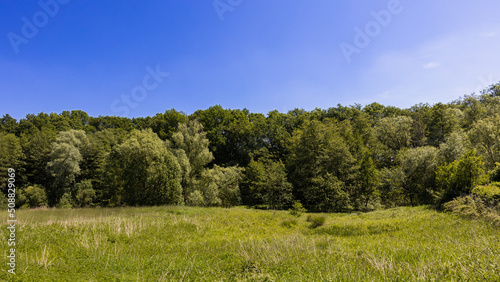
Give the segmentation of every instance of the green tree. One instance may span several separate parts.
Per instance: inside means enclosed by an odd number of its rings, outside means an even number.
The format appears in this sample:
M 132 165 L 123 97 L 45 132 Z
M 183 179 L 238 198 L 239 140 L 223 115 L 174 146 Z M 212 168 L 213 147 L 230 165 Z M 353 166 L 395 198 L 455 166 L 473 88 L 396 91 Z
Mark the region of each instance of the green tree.
M 113 187 L 112 192 L 116 195 L 111 195 L 114 199 L 118 199 L 118 205 L 121 200 L 128 205 L 152 205 L 179 204 L 182 202 L 181 171 L 178 162 L 172 153 L 168 150 L 166 144 L 150 129 L 145 130 L 132 130 L 127 140 L 116 147 L 116 152 L 110 155 L 110 171 L 118 175 L 112 175 L 114 181 L 110 181 L 112 185 L 119 185 L 119 187 Z
M 412 127 L 414 122 L 411 117 L 403 116 L 396 116 L 394 117 L 387 117 L 380 119 L 374 127 L 375 134 L 380 143 L 375 145 L 372 150 L 376 158 L 377 164 L 381 167 L 388 167 L 394 165 L 394 161 L 398 151 L 411 145 L 412 141 Z
M 445 140 L 445 142 L 439 145 L 439 151 L 438 155 L 440 164 L 450 163 L 456 160 L 459 160 L 461 156 L 465 154 L 471 147 L 471 145 L 466 134 L 461 131 L 455 131 L 450 134 Z
M 471 142 L 476 148 L 478 152 L 483 158 L 485 161 L 487 168 L 493 168 L 496 162 L 500 162 L 500 115 L 496 113 L 496 115 L 488 117 L 484 119 L 476 121 L 472 126 L 472 127 L 468 134 Z
M 408 198 L 405 194 L 403 187 L 403 182 L 405 179 L 405 174 L 401 166 L 395 166 L 391 167 L 385 167 L 380 170 L 380 186 L 379 188 L 381 201 L 384 206 L 388 208 L 399 206 L 409 205 L 410 203 Z
M 332 187 L 336 185 L 338 181 L 342 182 L 342 188 L 346 190 L 348 186 L 352 185 L 355 179 L 356 163 L 347 144 L 339 133 L 339 127 L 330 121 L 323 123 L 313 120 L 304 124 L 301 128 L 295 131 L 290 141 L 289 146 L 290 153 L 287 166 L 290 173 L 290 179 L 294 186 L 294 192 L 296 197 L 309 209 L 325 208 L 329 205 L 323 203 L 325 200 L 320 195 L 325 187 Z
M 292 192 L 292 185 L 288 182 L 284 164 L 280 161 L 274 161 L 268 158 L 262 158 L 257 161 L 252 160 L 246 168 L 246 174 L 242 191 L 245 195 L 245 204 L 256 205 L 266 205 L 272 209 L 280 209 L 284 208 L 291 203 L 293 197 Z
M 440 103 L 438 103 L 432 107 L 430 111 L 430 118 L 427 129 L 428 133 L 427 144 L 434 146 L 439 146 L 439 144 L 443 143 L 448 135 L 459 128 L 460 121 L 463 117 L 463 114 L 461 110 L 457 108 L 451 108 L 451 106 Z
M 22 158 L 23 156 L 22 149 L 19 138 L 13 134 L 0 132 L 0 186 L 2 191 L 6 192 L 7 175 L 7 170 L 10 168 L 16 169 L 17 175 L 23 170 L 22 163 Z M 16 179 L 17 185 L 20 181 L 19 175 Z
M 197 186 L 197 189 L 189 193 L 187 198 L 190 205 L 203 206 L 219 206 L 228 207 L 237 205 L 241 202 L 240 189 L 240 184 L 242 177 L 243 169 L 239 167 L 229 167 L 225 168 L 214 165 L 213 169 L 207 169 L 203 171 L 202 176 Z
M 437 202 L 439 206 L 458 196 L 469 194 L 472 190 L 479 182 L 481 177 L 484 173 L 484 164 L 482 161 L 481 157 L 476 156 L 475 150 L 470 150 L 458 160 L 438 168 L 436 174 L 436 180 L 440 195 Z
M 16 204 L 31 208 L 42 207 L 47 206 L 48 204 L 46 193 L 44 188 L 40 186 L 35 184 L 36 185 L 25 187 L 27 188 L 21 189 L 19 190 L 18 203 Z
M 18 126 L 19 126 L 16 119 L 12 118 L 9 114 L 5 114 L 1 119 L 0 117 L 0 131 L 4 132 L 5 133 L 17 134 L 18 130 Z
M 48 171 L 55 180 L 48 190 L 49 202 L 51 206 L 55 205 L 65 193 L 69 193 L 72 186 L 76 180 L 76 176 L 80 174 L 80 163 L 82 160 L 82 156 L 79 149 L 86 146 L 88 142 L 85 132 L 81 130 L 69 130 L 71 131 L 60 132 L 55 142 L 51 146 L 51 151 L 49 155 L 50 160 L 47 164 Z
M 54 127 L 50 125 L 43 125 L 41 130 L 36 129 L 34 133 L 30 134 L 26 133 L 21 133 L 21 144 L 23 148 L 24 156 L 24 160 L 27 179 L 28 183 L 36 183 L 46 187 L 52 185 L 53 180 L 47 168 L 47 164 L 50 160 L 50 155 L 52 143 L 56 141 L 57 135 Z
M 435 179 L 435 174 L 437 167 L 437 157 L 438 149 L 430 146 L 424 146 L 426 147 L 411 148 L 402 150 L 396 157 L 396 161 L 402 170 L 402 174 L 403 178 L 401 183 L 404 195 L 408 198 L 411 205 L 426 204 L 432 203 L 434 195 Z
M 368 207 L 369 202 L 377 197 L 379 193 L 378 189 L 379 183 L 379 174 L 371 157 L 370 152 L 366 149 L 363 154 L 358 175 L 358 183 L 357 188 L 355 193 L 357 202 L 363 205 L 365 210 Z
M 91 206 L 96 197 L 96 193 L 92 186 L 92 182 L 89 180 L 85 180 L 83 181 L 75 184 L 74 187 L 73 192 L 76 205 L 80 207 L 87 207 Z
M 230 149 L 227 145 L 228 126 L 231 120 L 231 115 L 230 110 L 223 109 L 220 105 L 216 105 L 204 110 L 199 110 L 192 114 L 189 118 L 198 120 L 202 124 L 204 129 L 207 133 L 207 137 L 210 142 L 209 147 L 210 151 L 215 155 L 214 163 L 220 165 L 228 164 L 231 160 Z
M 337 212 L 346 211 L 352 208 L 351 205 L 351 200 L 344 183 L 331 173 L 327 173 L 316 177 L 311 180 L 311 185 L 305 193 L 306 198 L 311 204 L 310 206 L 312 210 L 331 212 Z
M 141 127 L 144 128 L 150 128 L 158 135 L 160 139 L 164 140 L 171 139 L 173 134 L 178 130 L 179 124 L 185 124 L 187 121 L 187 116 L 183 112 L 179 112 L 174 109 L 166 110 L 164 114 L 157 114 L 153 117 L 151 119 L 150 123 Z
M 413 120 L 411 117 L 403 116 L 399 116 L 395 117 L 389 117 L 383 118 L 376 124 L 374 129 L 379 140 L 383 144 L 393 151 L 397 151 L 403 148 L 410 146 L 411 142 L 411 135 Z
M 216 165 L 212 169 L 205 171 L 208 176 L 207 180 L 216 185 L 218 192 L 218 198 L 220 199 L 222 206 L 227 207 L 238 205 L 241 201 L 240 190 L 240 184 L 242 180 L 243 176 L 243 169 L 239 167 L 228 167 L 224 168 Z
M 203 125 L 195 120 L 191 120 L 186 124 L 179 124 L 178 131 L 173 134 L 170 145 L 174 152 L 182 169 L 182 184 L 184 192 L 184 196 L 187 196 L 190 192 L 194 191 L 206 167 L 214 158 L 209 149 L 209 141 L 206 137 L 206 133 L 203 130 Z

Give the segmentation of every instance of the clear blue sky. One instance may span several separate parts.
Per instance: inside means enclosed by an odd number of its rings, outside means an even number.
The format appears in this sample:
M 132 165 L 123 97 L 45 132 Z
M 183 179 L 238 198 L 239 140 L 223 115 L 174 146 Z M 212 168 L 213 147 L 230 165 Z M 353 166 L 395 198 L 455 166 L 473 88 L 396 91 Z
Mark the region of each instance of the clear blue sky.
M 247 108 L 251 111 L 266 113 L 275 109 L 283 112 L 298 107 L 306 110 L 358 103 L 363 105 L 374 102 L 406 108 L 420 102 L 448 102 L 500 81 L 500 1 L 402 0 L 363 1 L 359 0 L 318 1 L 292 0 L 191 0 L 137 1 L 29 0 L 2 0 L 0 4 L 0 80 L 1 92 L 0 115 L 7 113 L 19 120 L 29 113 L 50 112 L 79 109 L 93 115 L 149 116 L 173 108 L 188 113 L 217 104 L 230 108 Z M 158 69 L 155 79 L 151 74 Z

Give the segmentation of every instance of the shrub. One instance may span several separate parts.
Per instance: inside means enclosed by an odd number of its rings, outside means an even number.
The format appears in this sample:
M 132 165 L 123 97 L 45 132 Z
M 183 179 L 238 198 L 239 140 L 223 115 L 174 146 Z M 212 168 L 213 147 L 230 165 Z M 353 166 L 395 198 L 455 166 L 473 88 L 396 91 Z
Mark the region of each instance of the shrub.
M 470 194 L 473 188 L 479 183 L 484 172 L 483 167 L 483 163 L 480 157 L 475 156 L 475 151 L 473 150 L 467 153 L 459 160 L 446 165 L 440 166 L 436 172 L 436 179 L 437 187 L 441 190 L 437 203 L 439 206 L 459 196 Z
M 322 226 L 325 222 L 326 218 L 324 216 L 320 216 L 314 215 L 316 216 L 310 215 L 307 218 L 307 222 L 309 222 L 311 223 L 310 228 L 314 228 L 312 229 Z
M 482 198 L 476 195 L 472 194 L 464 197 L 458 197 L 451 201 L 444 204 L 445 210 L 466 218 L 473 219 L 483 219 L 491 223 L 496 226 L 500 226 L 500 204 L 493 205 L 489 202 Z
M 472 191 L 472 193 L 484 199 L 492 201 L 492 200 L 496 200 L 500 199 L 500 188 L 499 183 L 495 183 L 495 182 L 488 185 L 476 186 Z
M 18 198 L 19 204 L 23 206 L 24 207 L 39 207 L 46 206 L 48 205 L 46 193 L 44 188 L 36 184 L 32 186 L 28 186 L 27 188 L 21 190 Z
M 296 201 L 293 205 L 289 210 L 290 215 L 297 216 L 295 217 L 300 217 L 301 215 L 307 211 L 300 202 L 301 201 Z

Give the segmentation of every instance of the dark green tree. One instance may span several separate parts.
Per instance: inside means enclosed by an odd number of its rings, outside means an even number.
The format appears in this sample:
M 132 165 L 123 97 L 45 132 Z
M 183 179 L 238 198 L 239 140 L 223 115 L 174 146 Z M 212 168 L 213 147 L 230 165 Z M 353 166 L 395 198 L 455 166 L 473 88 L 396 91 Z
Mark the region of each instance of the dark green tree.
M 121 144 L 116 147 L 116 151 L 110 154 L 109 164 L 110 172 L 116 174 L 107 177 L 111 178 L 110 185 L 118 185 L 118 187 L 112 187 L 111 191 L 115 194 L 110 196 L 113 199 L 111 204 L 118 205 L 122 202 L 128 205 L 154 205 L 177 204 L 182 204 L 181 170 L 177 161 L 173 154 L 168 150 L 166 144 L 150 129 L 140 131 L 138 130 L 133 130 L 128 138 Z

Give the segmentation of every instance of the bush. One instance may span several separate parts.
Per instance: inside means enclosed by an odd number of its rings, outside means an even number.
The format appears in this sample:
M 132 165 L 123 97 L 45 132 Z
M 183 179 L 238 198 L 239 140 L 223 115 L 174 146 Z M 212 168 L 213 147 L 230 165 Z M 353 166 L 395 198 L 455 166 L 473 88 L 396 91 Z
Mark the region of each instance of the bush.
M 464 197 L 459 197 L 451 201 L 444 204 L 445 210 L 466 218 L 473 219 L 483 219 L 491 223 L 496 226 L 500 226 L 500 204 L 493 205 L 489 202 L 482 198 L 476 195 L 472 194 Z
M 472 191 L 472 193 L 482 198 L 487 200 L 492 201 L 500 199 L 500 183 L 495 182 L 488 185 L 476 186 Z
M 300 202 L 301 201 L 296 201 L 293 205 L 289 210 L 290 215 L 297 216 L 295 217 L 300 217 L 301 215 L 307 211 Z
M 36 184 L 32 186 L 28 186 L 27 188 L 20 190 L 20 194 L 18 198 L 18 202 L 21 206 L 34 208 L 35 207 L 41 207 L 46 206 L 48 205 L 46 193 L 44 188 Z
M 309 215 L 307 218 L 307 222 L 309 222 L 311 223 L 310 228 L 314 228 L 313 229 L 321 226 L 325 224 L 326 218 L 323 216 L 317 216 Z
M 459 196 L 470 194 L 475 186 L 480 183 L 481 177 L 484 173 L 483 167 L 483 163 L 480 157 L 475 156 L 475 151 L 473 150 L 467 153 L 459 160 L 439 167 L 436 173 L 436 180 L 437 186 L 440 190 L 439 196 L 437 200 L 438 207 L 445 203 Z

